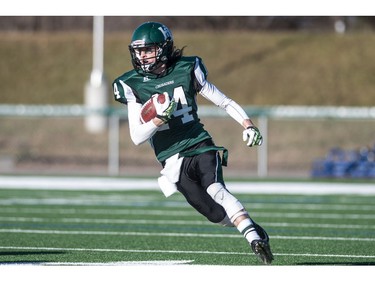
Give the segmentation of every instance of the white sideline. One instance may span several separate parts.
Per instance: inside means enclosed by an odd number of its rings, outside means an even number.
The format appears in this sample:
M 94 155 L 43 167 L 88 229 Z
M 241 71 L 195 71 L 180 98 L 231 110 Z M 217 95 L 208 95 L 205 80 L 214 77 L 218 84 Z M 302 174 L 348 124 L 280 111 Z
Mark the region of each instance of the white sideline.
M 91 177 L 73 177 L 31 176 L 0 176 L 0 189 L 40 189 L 63 190 L 159 190 L 157 179 L 119 178 Z M 375 183 L 340 183 L 318 182 L 241 182 L 227 181 L 226 184 L 230 191 L 239 193 L 268 194 L 344 194 L 369 195 L 375 195 Z
M 162 261 L 156 260 L 154 261 L 130 261 L 108 262 L 104 262 L 98 263 L 100 262 L 37 262 L 39 261 L 33 262 L 16 262 L 8 264 L 2 264 L 0 261 L 0 266 L 96 266 L 94 267 L 101 266 L 167 266 L 182 265 L 186 265 L 190 264 L 194 262 L 194 260 L 168 260 Z

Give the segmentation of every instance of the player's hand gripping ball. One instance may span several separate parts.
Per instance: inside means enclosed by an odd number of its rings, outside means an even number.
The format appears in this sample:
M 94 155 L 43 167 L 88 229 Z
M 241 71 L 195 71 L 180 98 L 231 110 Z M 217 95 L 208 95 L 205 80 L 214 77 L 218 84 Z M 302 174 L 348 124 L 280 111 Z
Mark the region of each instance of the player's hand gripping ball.
M 142 106 L 141 111 L 141 119 L 142 123 L 148 122 L 154 118 L 157 117 L 162 120 L 165 124 L 170 120 L 174 111 L 175 111 L 176 105 L 175 101 L 170 99 L 168 93 L 164 92 L 163 94 L 155 94 Z

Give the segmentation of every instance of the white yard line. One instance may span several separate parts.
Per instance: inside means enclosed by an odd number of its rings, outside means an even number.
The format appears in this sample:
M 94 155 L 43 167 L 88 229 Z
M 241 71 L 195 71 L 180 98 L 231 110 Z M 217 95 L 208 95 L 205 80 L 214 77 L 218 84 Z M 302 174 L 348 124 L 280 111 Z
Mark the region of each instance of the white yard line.
M 167 233 L 133 232 L 123 232 L 101 231 L 76 231 L 54 230 L 48 230 L 26 229 L 0 229 L 0 233 L 8 233 L 31 234 L 36 234 L 59 235 L 85 235 L 126 236 L 142 236 L 165 237 L 187 237 L 214 238 L 239 238 L 243 239 L 242 235 L 236 234 L 214 234 L 192 233 Z M 349 241 L 353 241 L 374 242 L 375 238 L 344 237 L 325 237 L 303 236 L 270 236 L 270 238 L 274 239 L 289 240 L 287 239 L 300 240 L 320 240 Z
M 104 262 L 100 263 L 96 262 L 37 262 L 39 261 L 33 262 L 26 262 L 18 263 L 16 262 L 8 264 L 2 264 L 0 261 L 0 266 L 8 265 L 17 266 L 23 265 L 50 266 L 166 266 L 183 265 L 190 264 L 194 262 L 194 260 L 151 260 L 149 261 L 128 261 L 108 262 Z
M 183 217 L 196 215 L 196 211 L 172 211 L 174 212 L 158 210 L 134 210 L 116 209 L 118 210 L 110 209 L 103 210 L 91 209 L 86 209 L 80 210 L 63 208 L 65 209 L 47 208 L 43 209 L 2 207 L 0 213 L 35 214 L 72 214 L 81 215 L 85 214 L 96 215 L 98 214 L 103 215 L 148 215 L 165 217 L 166 216 L 170 216 Z M 271 218 L 303 218 L 326 219 L 344 219 L 367 220 L 375 219 L 375 214 L 368 214 L 354 213 L 350 214 L 332 213 L 313 213 L 305 212 L 302 208 L 300 212 L 277 212 L 279 213 L 271 212 L 252 212 L 254 217 Z M 256 209 L 251 203 L 251 209 Z M 343 208 L 350 205 L 342 205 Z
M 159 190 L 157 183 L 157 179 L 113 178 L 89 177 L 50 177 L 28 176 L 0 176 L 0 188 L 17 189 L 49 189 L 72 190 Z M 344 194 L 375 195 L 375 184 L 367 183 L 350 183 L 296 182 L 237 182 L 227 181 L 227 187 L 233 192 L 243 193 L 278 194 Z
M 161 253 L 166 254 L 170 253 L 179 254 L 199 254 L 222 255 L 249 255 L 249 252 L 228 252 L 206 251 L 188 251 L 166 250 L 151 250 L 129 249 L 113 249 L 97 248 L 93 249 L 87 248 L 69 248 L 47 247 L 29 247 L 7 246 L 0 246 L 0 249 L 13 250 L 19 250 L 58 251 L 69 251 L 92 252 L 113 252 L 148 253 Z M 322 254 L 300 253 L 274 253 L 275 256 L 296 256 L 319 257 L 325 257 L 348 258 L 375 258 L 375 255 L 348 255 L 326 254 Z
M 207 225 L 211 226 L 213 224 L 204 220 L 159 220 L 149 219 L 151 220 L 143 219 L 103 219 L 73 218 L 53 218 L 31 217 L 0 217 L 0 221 L 25 222 L 51 222 L 72 223 L 76 223 L 80 224 L 84 223 L 95 224 L 121 224 L 144 225 L 154 224 L 159 225 Z M 329 228 L 336 229 L 334 228 L 351 229 L 375 229 L 375 225 L 351 224 L 340 224 L 306 223 L 285 223 L 283 222 L 277 223 L 266 222 L 262 224 L 265 226 L 289 227 L 304 228 Z

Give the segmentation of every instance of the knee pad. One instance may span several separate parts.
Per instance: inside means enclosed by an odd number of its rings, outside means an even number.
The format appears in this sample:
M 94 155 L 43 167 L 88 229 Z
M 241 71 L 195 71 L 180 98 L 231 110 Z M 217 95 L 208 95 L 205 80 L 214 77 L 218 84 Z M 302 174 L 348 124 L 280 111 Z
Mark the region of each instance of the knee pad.
M 215 202 L 222 206 L 225 210 L 232 223 L 240 216 L 242 215 L 246 215 L 247 213 L 244 209 L 243 205 L 239 202 L 237 198 L 236 198 L 220 183 L 212 183 L 207 189 L 207 193 L 213 198 Z

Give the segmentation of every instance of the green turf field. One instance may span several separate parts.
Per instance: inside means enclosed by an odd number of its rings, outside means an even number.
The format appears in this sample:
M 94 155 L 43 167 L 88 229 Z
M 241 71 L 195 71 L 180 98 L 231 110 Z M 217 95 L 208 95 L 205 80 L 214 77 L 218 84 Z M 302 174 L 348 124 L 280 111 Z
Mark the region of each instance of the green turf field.
M 234 266 L 261 265 L 236 229 L 211 224 L 193 210 L 178 193 L 166 199 L 161 192 L 154 190 L 114 190 L 110 191 L 98 190 L 56 190 L 18 189 L 0 189 L 0 265 L 93 265 L 102 264 L 115 265 L 136 264 L 169 265 L 173 264 L 196 265 L 230 265 Z M 250 211 L 253 218 L 267 230 L 271 239 L 271 246 L 275 256 L 274 265 L 375 265 L 375 195 L 305 195 L 235 194 Z

